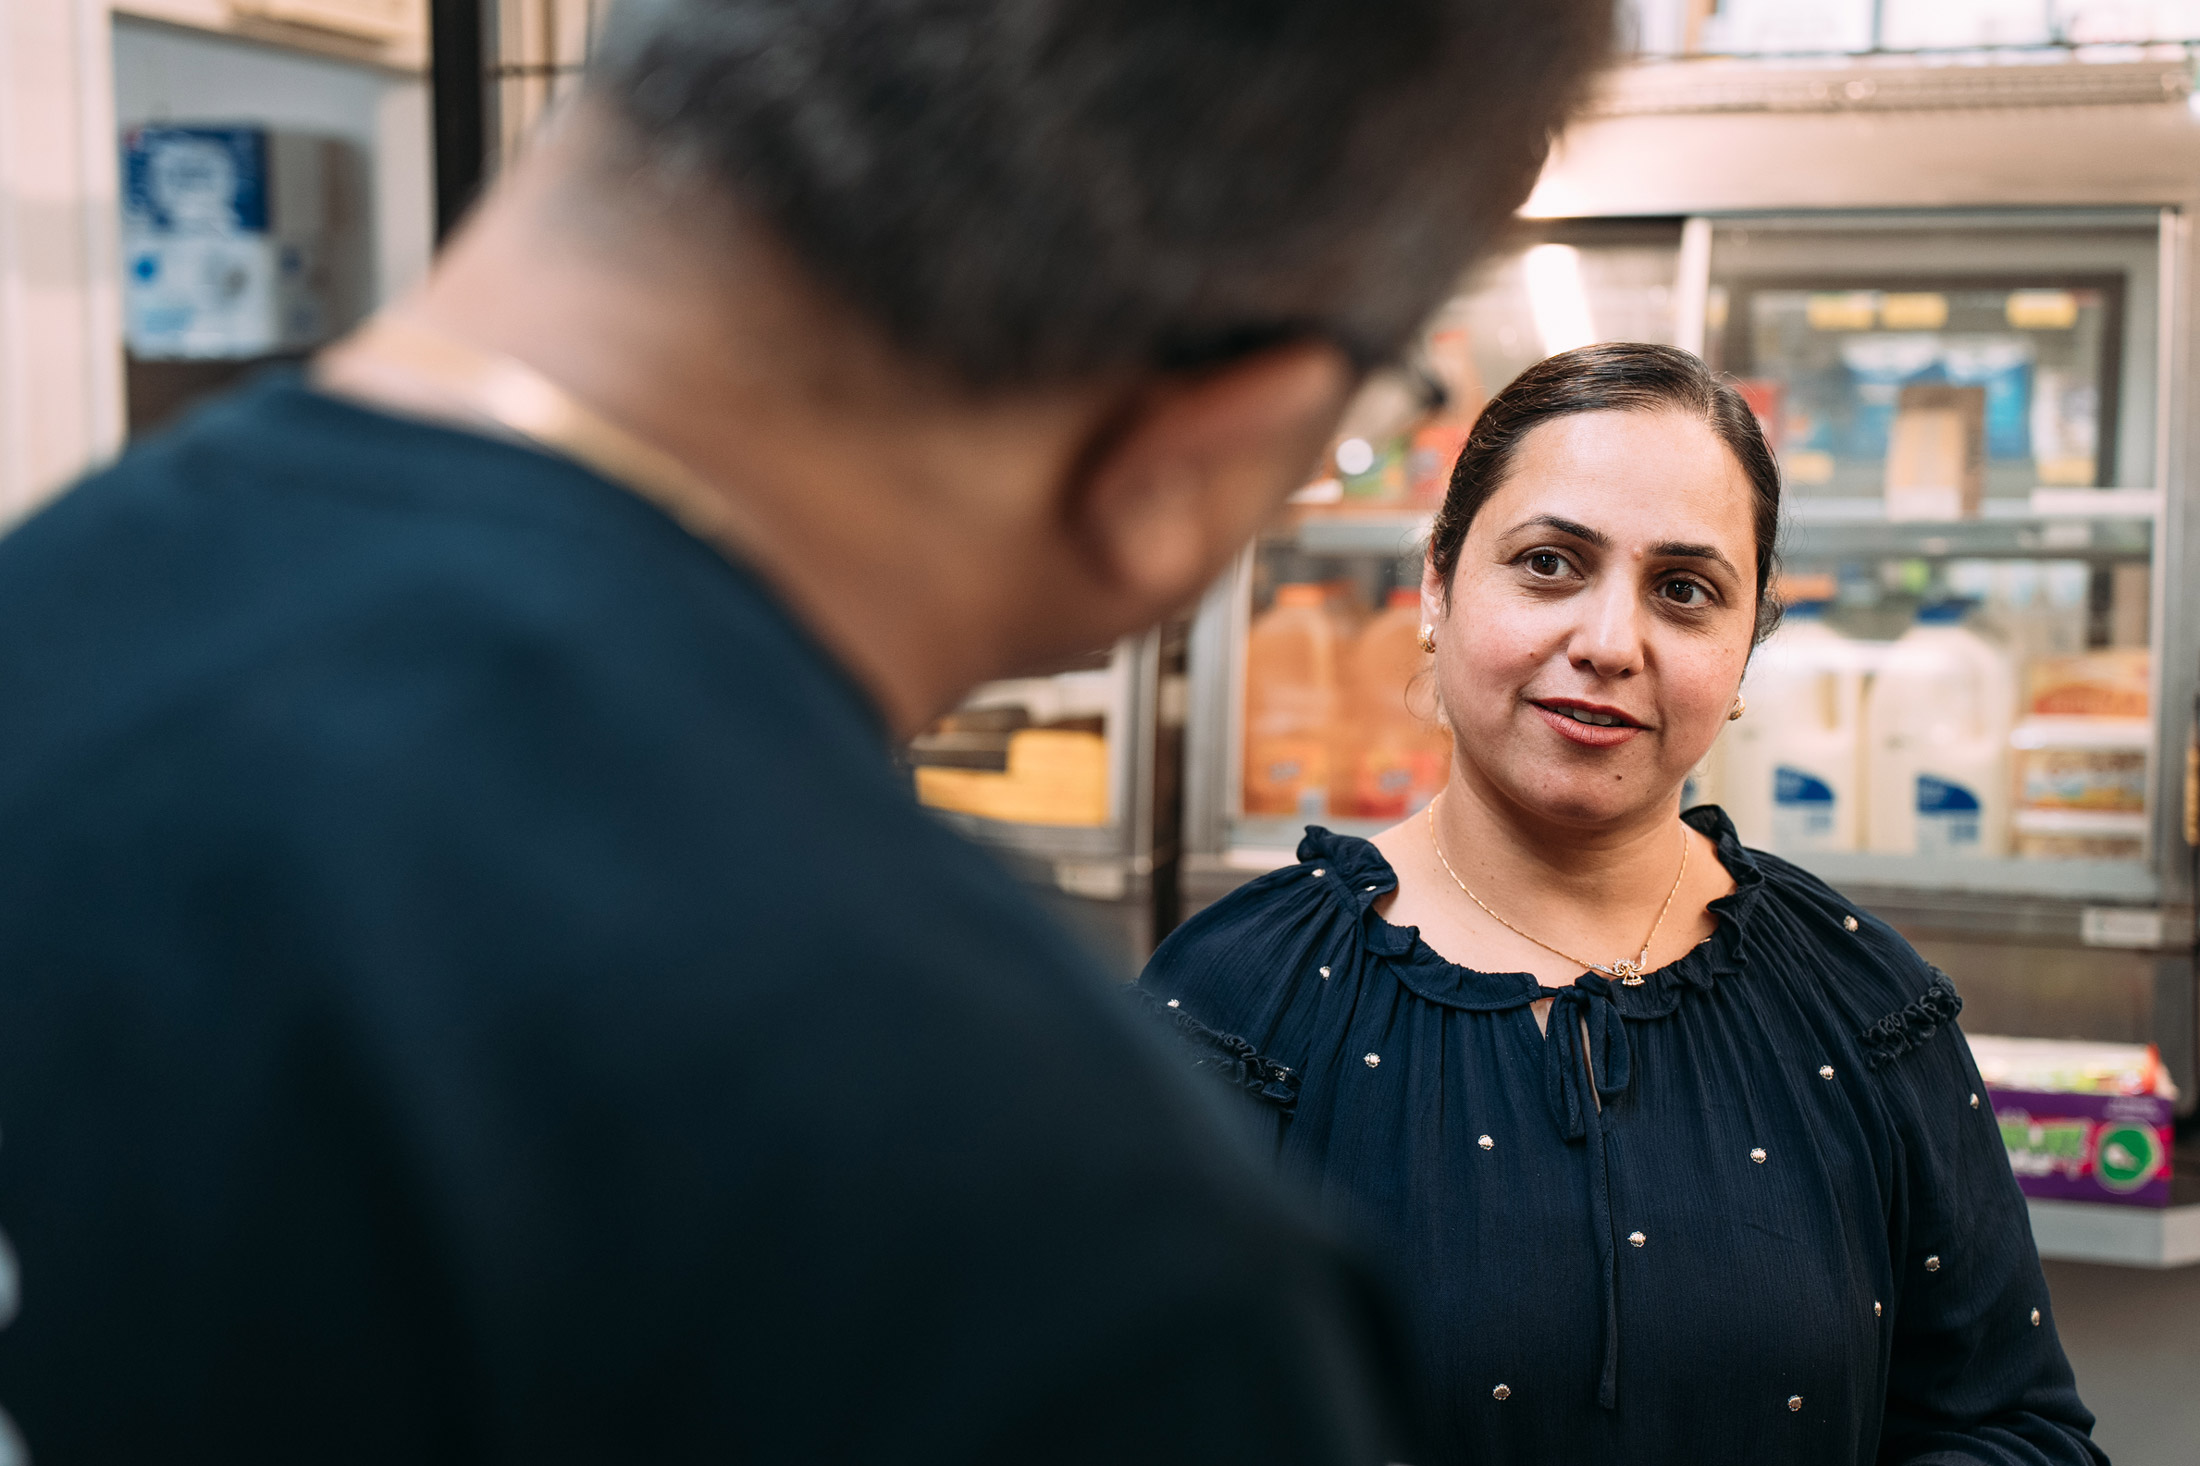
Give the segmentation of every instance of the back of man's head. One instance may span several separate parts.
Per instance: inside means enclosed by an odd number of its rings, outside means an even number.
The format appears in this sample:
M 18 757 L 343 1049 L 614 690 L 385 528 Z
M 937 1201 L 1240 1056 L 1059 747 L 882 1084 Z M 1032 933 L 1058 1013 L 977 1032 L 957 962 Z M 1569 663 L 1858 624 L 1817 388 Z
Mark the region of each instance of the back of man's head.
M 1196 366 L 1284 340 L 1326 341 L 1365 365 L 1392 355 L 1527 192 L 1554 128 L 1606 47 L 1612 0 L 622 0 L 600 45 L 589 84 L 659 165 L 708 182 L 774 231 L 811 272 L 907 351 L 980 388 Z

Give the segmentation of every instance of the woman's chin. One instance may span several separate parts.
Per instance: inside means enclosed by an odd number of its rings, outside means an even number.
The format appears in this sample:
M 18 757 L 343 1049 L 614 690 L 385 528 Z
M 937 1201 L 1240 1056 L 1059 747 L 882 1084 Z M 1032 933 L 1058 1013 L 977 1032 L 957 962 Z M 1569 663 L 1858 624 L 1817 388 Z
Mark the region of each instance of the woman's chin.
M 1650 808 L 1662 808 L 1669 800 L 1644 796 L 1652 781 L 1624 775 L 1617 778 L 1608 773 L 1598 777 L 1566 780 L 1560 783 L 1540 780 L 1509 789 L 1511 801 L 1531 822 L 1588 830 L 1607 828 L 1639 818 Z

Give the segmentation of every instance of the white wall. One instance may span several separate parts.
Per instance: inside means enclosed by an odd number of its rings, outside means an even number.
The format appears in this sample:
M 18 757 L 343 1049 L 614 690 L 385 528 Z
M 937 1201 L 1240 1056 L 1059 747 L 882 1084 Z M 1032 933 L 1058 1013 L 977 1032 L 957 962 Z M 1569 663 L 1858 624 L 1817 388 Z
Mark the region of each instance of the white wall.
M 22 514 L 79 472 L 118 450 L 123 430 L 114 135 L 111 120 L 106 0 L 0 0 L 0 527 Z
M 318 57 L 248 41 L 116 17 L 113 44 L 115 106 L 118 128 L 150 122 L 251 122 L 340 137 L 355 145 L 367 161 L 372 182 L 373 273 L 377 300 L 389 300 L 425 274 L 434 238 L 428 95 L 424 78 L 362 64 Z

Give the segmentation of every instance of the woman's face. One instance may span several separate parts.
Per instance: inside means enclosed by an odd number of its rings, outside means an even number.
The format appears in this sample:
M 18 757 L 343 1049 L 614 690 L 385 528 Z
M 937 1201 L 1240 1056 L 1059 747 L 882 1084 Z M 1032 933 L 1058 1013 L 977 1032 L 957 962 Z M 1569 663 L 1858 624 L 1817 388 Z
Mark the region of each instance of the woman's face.
M 1574 825 L 1610 825 L 1666 807 L 1727 719 L 1752 647 L 1756 597 L 1752 488 L 1734 456 L 1703 422 L 1682 413 L 1601 411 L 1557 417 L 1531 430 L 1518 446 L 1508 478 L 1475 516 L 1458 561 L 1447 603 L 1432 567 L 1423 586 L 1424 613 L 1437 627 L 1436 673 L 1461 775 L 1533 816 Z

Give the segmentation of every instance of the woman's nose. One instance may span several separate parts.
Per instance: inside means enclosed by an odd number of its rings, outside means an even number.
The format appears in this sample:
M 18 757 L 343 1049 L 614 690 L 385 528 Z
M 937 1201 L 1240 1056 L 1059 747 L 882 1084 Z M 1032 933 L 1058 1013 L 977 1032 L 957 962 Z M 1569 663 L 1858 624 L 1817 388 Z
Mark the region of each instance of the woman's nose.
M 1640 607 L 1632 588 L 1614 578 L 1597 585 L 1576 602 L 1583 612 L 1568 650 L 1574 664 L 1605 678 L 1625 678 L 1641 670 L 1643 664 Z

